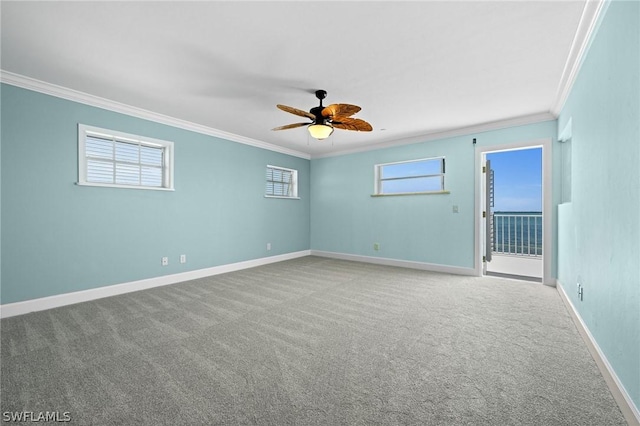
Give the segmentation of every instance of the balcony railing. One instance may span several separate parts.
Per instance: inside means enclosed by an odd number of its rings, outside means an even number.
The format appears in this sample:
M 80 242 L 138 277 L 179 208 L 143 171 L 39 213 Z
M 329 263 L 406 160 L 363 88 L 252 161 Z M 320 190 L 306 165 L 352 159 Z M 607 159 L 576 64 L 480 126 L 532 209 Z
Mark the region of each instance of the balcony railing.
M 504 254 L 537 257 L 542 256 L 542 234 L 542 213 L 494 213 L 492 216 L 492 252 L 498 254 Z

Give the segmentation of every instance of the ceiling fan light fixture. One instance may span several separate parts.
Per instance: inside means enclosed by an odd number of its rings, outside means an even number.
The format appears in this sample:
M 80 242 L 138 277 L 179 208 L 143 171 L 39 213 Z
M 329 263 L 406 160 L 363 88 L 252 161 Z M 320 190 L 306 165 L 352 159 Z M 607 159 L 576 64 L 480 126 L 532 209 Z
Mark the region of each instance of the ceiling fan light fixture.
M 310 135 L 314 138 L 318 140 L 322 140 L 327 138 L 333 133 L 334 129 L 333 127 L 325 124 L 311 124 L 308 128 Z

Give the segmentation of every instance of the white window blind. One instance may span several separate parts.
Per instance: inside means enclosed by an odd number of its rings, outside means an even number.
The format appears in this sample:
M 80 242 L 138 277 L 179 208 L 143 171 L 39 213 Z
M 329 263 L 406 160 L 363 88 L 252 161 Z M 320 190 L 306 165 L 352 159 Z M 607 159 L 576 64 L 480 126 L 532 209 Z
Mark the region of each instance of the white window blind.
M 80 184 L 87 185 L 127 187 L 158 189 L 172 189 L 171 169 L 172 159 L 172 142 L 149 140 L 129 135 L 110 133 L 102 129 L 89 128 L 85 126 L 80 126 Z
M 266 188 L 265 195 L 272 197 L 293 198 L 297 198 L 297 171 L 295 170 L 272 166 L 267 166 L 266 171 Z

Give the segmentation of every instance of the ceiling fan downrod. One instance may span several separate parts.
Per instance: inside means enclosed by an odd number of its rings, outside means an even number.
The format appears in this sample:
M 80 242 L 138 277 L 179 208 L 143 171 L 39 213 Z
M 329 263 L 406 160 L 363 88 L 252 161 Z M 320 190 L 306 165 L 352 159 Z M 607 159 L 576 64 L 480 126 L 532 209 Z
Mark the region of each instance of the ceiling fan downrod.
M 320 105 L 311 109 L 310 112 L 311 114 L 315 115 L 316 118 L 314 123 L 324 125 L 327 120 L 322 115 L 322 111 L 324 108 L 322 100 L 326 98 L 327 94 L 325 90 L 320 89 L 315 91 L 315 96 L 320 100 Z

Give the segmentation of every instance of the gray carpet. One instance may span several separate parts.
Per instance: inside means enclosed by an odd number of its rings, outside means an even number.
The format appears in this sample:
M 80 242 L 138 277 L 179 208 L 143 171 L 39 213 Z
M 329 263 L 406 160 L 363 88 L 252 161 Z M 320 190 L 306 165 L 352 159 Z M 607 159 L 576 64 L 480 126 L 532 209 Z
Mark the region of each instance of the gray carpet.
M 493 278 L 464 277 L 313 257 L 304 258 L 7 319 L 1 321 L 1 411 L 69 412 L 72 424 L 120 425 L 241 424 L 278 425 L 622 425 L 626 423 L 555 290 L 540 284 Z

